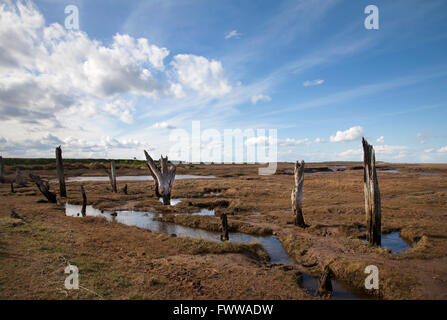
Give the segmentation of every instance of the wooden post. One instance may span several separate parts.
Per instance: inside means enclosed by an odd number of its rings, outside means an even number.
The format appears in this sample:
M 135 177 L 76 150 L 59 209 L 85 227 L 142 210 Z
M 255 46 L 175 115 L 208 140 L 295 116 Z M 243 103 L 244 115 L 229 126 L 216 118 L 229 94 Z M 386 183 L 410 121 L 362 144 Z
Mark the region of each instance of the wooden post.
M 127 193 L 128 187 L 126 183 L 122 190 L 125 195 L 127 195 Z
M 171 163 L 171 168 L 168 167 L 168 157 L 163 158 L 163 156 L 161 156 L 158 167 L 148 153 L 144 149 L 145 157 L 146 155 L 147 164 L 156 184 L 156 194 L 162 197 L 164 205 L 170 205 L 171 192 L 173 184 L 175 179 L 176 167 L 175 165 Z
M 1 155 L 0 157 L 0 183 L 4 183 L 5 179 L 4 181 L 4 168 L 3 159 Z
M 47 198 L 50 203 L 56 203 L 56 194 L 53 193 L 49 191 L 49 184 L 41 180 L 39 176 L 31 174 L 29 174 L 30 178 L 34 181 L 43 195 Z
M 373 147 L 362 137 L 363 150 L 364 152 L 364 186 L 365 208 L 367 232 L 367 240 L 371 245 L 381 246 L 381 205 L 380 194 L 376 170 L 375 163 L 375 152 Z
M 60 146 L 56 148 L 56 165 L 59 182 L 60 192 L 60 196 L 63 197 L 67 197 L 66 190 L 64 172 L 63 164 L 62 159 L 62 153 L 61 146 Z
M 84 218 L 86 215 L 86 209 L 87 203 L 87 199 L 83 185 L 81 185 L 81 192 L 83 200 L 81 211 L 81 214 Z
M 228 241 L 229 239 L 228 224 L 227 215 L 226 213 L 222 213 L 220 217 L 221 218 L 222 228 L 221 241 Z
M 302 209 L 303 190 L 304 174 L 304 161 L 301 161 L 301 165 L 296 161 L 294 174 L 295 182 L 295 186 L 294 186 L 291 194 L 292 206 L 293 211 L 295 216 L 294 221 L 295 225 L 305 228 L 306 226 L 303 216 Z
M 332 271 L 329 266 L 327 264 L 322 275 L 320 279 L 319 278 L 318 294 L 322 297 L 330 297 L 332 294 L 333 290 L 331 281 Z
M 13 182 L 10 183 L 11 193 L 15 193 L 14 186 L 13 187 Z
M 111 162 L 111 171 L 105 170 L 107 173 L 108 174 L 110 183 L 112 188 L 112 192 L 117 193 L 116 175 L 116 171 L 115 162 L 113 159 Z
M 25 180 L 22 174 L 20 169 L 18 168 L 16 168 L 16 184 L 19 186 L 24 186 L 26 185 Z

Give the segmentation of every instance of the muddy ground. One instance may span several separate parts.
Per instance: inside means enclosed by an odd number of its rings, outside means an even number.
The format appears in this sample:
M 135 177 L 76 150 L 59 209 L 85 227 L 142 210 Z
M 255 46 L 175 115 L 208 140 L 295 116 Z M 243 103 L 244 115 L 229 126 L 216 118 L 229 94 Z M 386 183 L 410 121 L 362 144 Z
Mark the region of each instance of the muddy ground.
M 319 276 L 325 265 L 330 264 L 336 278 L 370 294 L 364 287 L 366 265 L 376 265 L 379 269 L 380 289 L 372 293 L 380 299 L 447 299 L 447 165 L 377 164 L 383 171 L 378 172 L 382 203 L 382 233 L 397 231 L 413 248 L 400 254 L 390 253 L 388 249 L 371 247 L 363 240 L 365 221 L 363 193 L 363 174 L 361 163 L 324 163 L 306 164 L 303 200 L 304 219 L 310 227 L 303 229 L 293 225 L 290 195 L 293 184 L 293 163 L 280 163 L 276 175 L 262 176 L 257 175 L 258 165 L 201 165 L 179 164 L 176 174 L 215 175 L 215 179 L 175 180 L 172 198 L 186 198 L 176 206 L 163 206 L 155 196 L 153 181 L 118 181 L 118 190 L 128 185 L 128 193 L 112 194 L 109 182 L 83 182 L 89 203 L 98 209 L 146 211 L 164 213 L 162 220 L 209 230 L 219 230 L 219 214 L 227 212 L 231 230 L 260 235 L 274 234 L 280 240 L 294 263 L 290 267 L 269 263 L 267 254 L 259 244 L 222 243 L 166 235 L 92 217 L 65 217 L 63 202 L 81 204 L 80 182 L 67 183 L 68 198 L 57 204 L 47 203 L 35 185 L 28 181 L 25 187 L 14 185 L 15 193 L 11 192 L 9 183 L 0 184 L 0 299 L 318 299 L 299 286 L 300 272 Z M 104 168 L 96 163 L 78 165 L 71 163 L 66 169 L 66 177 L 104 175 Z M 66 290 L 64 269 L 69 263 L 77 265 L 80 275 L 80 290 Z M 47 179 L 56 178 L 54 165 L 20 167 L 25 177 L 31 172 Z M 149 175 L 145 165 L 118 165 L 118 175 Z M 215 216 L 177 216 L 173 213 L 195 213 L 201 208 L 215 209 Z M 15 166 L 6 166 L 6 181 L 15 179 Z M 9 217 L 13 208 L 23 219 Z M 51 183 L 51 190 L 58 192 L 58 183 Z

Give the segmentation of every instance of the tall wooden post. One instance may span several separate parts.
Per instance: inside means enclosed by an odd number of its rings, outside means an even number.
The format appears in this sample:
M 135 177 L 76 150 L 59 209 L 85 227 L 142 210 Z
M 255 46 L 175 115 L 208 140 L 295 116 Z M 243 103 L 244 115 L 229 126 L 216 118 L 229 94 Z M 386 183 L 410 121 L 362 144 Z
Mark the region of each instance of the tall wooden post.
M 86 215 L 86 209 L 87 203 L 87 199 L 83 185 L 81 185 L 81 192 L 83 200 L 81 211 L 81 214 L 84 218 Z
M 66 190 L 64 172 L 63 164 L 62 159 L 62 153 L 61 146 L 60 146 L 56 148 L 56 164 L 58 179 L 59 179 L 60 195 L 62 197 L 67 197 Z
M 0 156 L 0 183 L 4 183 L 4 167 L 3 160 L 2 156 Z
M 115 162 L 113 159 L 111 162 L 111 170 L 109 174 L 109 179 L 112 187 L 112 191 L 115 193 L 117 193 L 116 175 L 116 169 Z
M 295 225 L 305 228 L 306 226 L 303 216 L 302 209 L 303 190 L 304 174 L 304 161 L 301 161 L 301 165 L 298 161 L 296 161 L 294 175 L 295 181 L 295 185 L 291 193 L 292 207 L 295 216 L 294 221 Z
M 375 152 L 373 147 L 362 137 L 363 150 L 364 152 L 364 187 L 365 207 L 367 231 L 367 239 L 370 244 L 380 246 L 381 244 L 381 204 L 379 187 L 375 164 Z
M 16 168 L 16 184 L 19 186 L 25 186 L 26 184 L 25 180 L 22 173 L 21 174 L 21 170 L 18 168 Z
M 170 205 L 171 192 L 173 184 L 175 179 L 176 167 L 175 165 L 171 163 L 171 168 L 168 167 L 168 157 L 163 158 L 162 155 L 159 162 L 159 168 L 147 152 L 144 150 L 147 162 L 148 167 L 153 177 L 156 184 L 156 194 L 158 193 L 163 199 L 163 205 Z
M 226 213 L 222 213 L 220 217 L 221 218 L 222 228 L 221 241 L 228 241 L 229 239 L 228 224 L 227 215 Z

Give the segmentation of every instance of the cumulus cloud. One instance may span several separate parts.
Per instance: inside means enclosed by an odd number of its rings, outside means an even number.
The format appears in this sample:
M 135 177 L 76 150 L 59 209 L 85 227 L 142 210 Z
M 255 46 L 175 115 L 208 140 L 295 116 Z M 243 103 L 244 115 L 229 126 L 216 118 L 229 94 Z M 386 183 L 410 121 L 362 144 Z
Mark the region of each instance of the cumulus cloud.
M 315 139 L 315 143 L 322 143 L 327 142 L 323 139 L 318 137 Z
M 251 99 L 252 104 L 256 105 L 258 101 L 267 102 L 271 101 L 271 97 L 267 95 L 259 94 L 252 96 Z
M 384 136 L 381 136 L 375 140 L 377 141 L 375 142 L 380 143 L 384 143 Z
M 331 136 L 330 139 L 331 142 L 337 142 L 352 141 L 360 138 L 363 134 L 363 128 L 360 126 L 354 126 L 356 127 L 351 127 L 351 128 L 344 131 L 337 131 L 335 136 Z
M 442 147 L 436 151 L 439 153 L 443 153 L 447 152 L 447 146 L 443 146 L 445 147 Z
M 245 144 L 246 146 L 261 145 L 266 145 L 277 144 L 278 140 L 272 137 L 260 136 L 256 137 L 253 137 L 246 139 Z
M 177 127 L 168 124 L 168 123 L 164 121 L 165 122 L 158 122 L 152 125 L 151 128 L 160 129 L 174 129 Z
M 307 87 L 312 86 L 320 85 L 324 83 L 324 80 L 320 79 L 316 79 L 318 80 L 308 80 L 304 82 L 303 81 L 303 86 Z
M 206 57 L 187 54 L 180 54 L 175 56 L 171 63 L 174 68 L 176 75 L 181 85 L 194 90 L 203 96 L 204 95 L 214 97 L 220 97 L 230 92 L 231 91 L 231 87 L 224 75 L 224 70 L 220 61 L 212 60 L 208 60 Z
M 363 153 L 361 149 L 348 149 L 348 150 L 341 152 L 338 155 L 343 158 L 349 158 L 355 156 L 359 156 Z
M 233 30 L 225 34 L 224 38 L 227 40 L 233 38 L 233 37 L 238 38 L 243 34 L 237 32 L 237 30 Z

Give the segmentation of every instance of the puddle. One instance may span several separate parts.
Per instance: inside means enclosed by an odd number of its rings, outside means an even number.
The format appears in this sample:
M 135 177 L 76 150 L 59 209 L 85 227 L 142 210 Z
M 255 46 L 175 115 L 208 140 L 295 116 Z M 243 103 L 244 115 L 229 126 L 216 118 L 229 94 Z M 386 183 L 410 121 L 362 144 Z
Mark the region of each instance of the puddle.
M 79 176 L 77 177 L 70 177 L 66 178 L 66 182 L 78 182 L 99 181 L 109 181 L 109 176 Z M 143 175 L 141 176 L 117 176 L 117 181 L 149 181 L 153 180 L 153 177 L 149 175 Z M 206 176 L 194 175 L 176 175 L 175 178 L 176 180 L 189 179 L 213 179 L 217 176 L 210 175 Z M 57 182 L 57 179 L 52 179 L 48 182 Z
M 394 169 L 376 169 L 376 172 L 380 172 L 393 173 L 402 173 L 398 170 Z
M 179 237 L 191 237 L 220 242 L 220 233 L 178 225 L 173 223 L 158 221 L 153 219 L 162 215 L 160 214 L 137 211 L 118 211 L 114 212 L 97 209 L 90 205 L 86 207 L 86 216 L 102 217 L 110 221 L 115 221 L 126 225 L 135 226 L 153 231 L 170 235 L 174 234 Z M 269 255 L 271 263 L 288 264 L 293 264 L 293 262 L 287 254 L 283 247 L 281 242 L 274 236 L 257 236 L 246 234 L 229 232 L 230 242 L 259 242 L 264 248 Z M 340 281 L 332 280 L 333 290 L 334 288 L 332 299 L 363 299 L 368 297 L 357 293 L 343 285 Z M 318 279 L 302 272 L 302 287 L 306 289 L 310 293 L 315 293 L 318 287 Z M 66 216 L 80 217 L 81 205 L 65 204 Z M 194 213 L 191 215 L 214 215 L 214 210 L 203 209 L 198 213 Z
M 342 282 L 337 280 L 331 280 L 333 291 L 331 298 L 333 300 L 346 300 L 369 299 L 373 299 L 373 297 L 369 296 L 361 291 L 359 290 L 352 290 L 352 288 L 348 289 L 348 286 Z M 314 296 L 318 296 L 318 290 L 319 278 L 303 273 L 302 272 L 302 277 L 299 283 L 299 285 L 303 288 L 310 294 Z
M 391 250 L 392 253 L 394 253 L 398 254 L 403 252 L 411 248 L 411 246 L 401 238 L 400 233 L 401 232 L 391 232 L 393 233 L 386 234 L 382 234 L 381 241 L 381 247 L 387 248 Z M 366 228 L 362 226 L 360 230 L 366 230 Z M 367 241 L 365 237 L 363 241 Z
M 419 172 L 416 174 L 423 176 L 435 176 L 439 175 L 439 173 L 423 172 Z
M 173 198 L 171 199 L 170 200 L 170 205 L 173 206 L 177 205 L 179 203 L 183 200 L 185 199 L 183 198 Z M 163 202 L 163 200 L 160 196 L 159 200 L 162 204 Z

